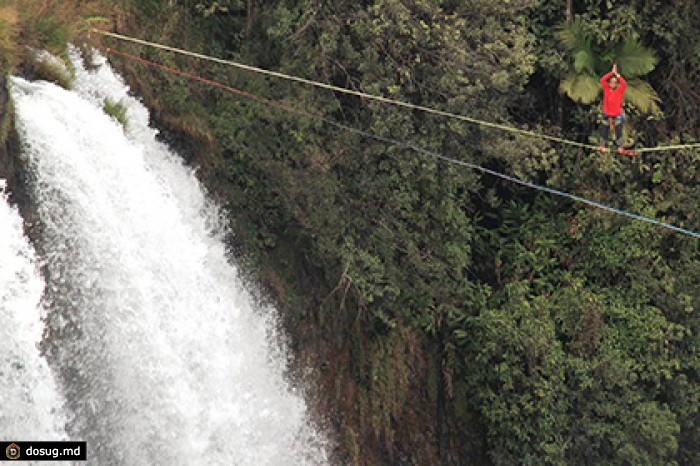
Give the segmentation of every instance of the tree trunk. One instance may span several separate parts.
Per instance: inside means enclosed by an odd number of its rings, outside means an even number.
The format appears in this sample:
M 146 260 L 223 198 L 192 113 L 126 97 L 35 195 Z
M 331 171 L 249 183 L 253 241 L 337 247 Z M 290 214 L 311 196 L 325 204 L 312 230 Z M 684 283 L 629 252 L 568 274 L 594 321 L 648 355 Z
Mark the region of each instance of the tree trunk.
M 446 414 L 446 401 L 447 403 L 445 376 L 445 332 L 444 323 L 440 322 L 437 337 L 438 337 L 436 354 L 437 360 L 437 386 L 436 409 L 436 430 L 438 453 L 441 465 L 446 466 L 450 464 L 449 441 Z
M 563 99 L 560 92 L 556 98 L 559 100 L 558 105 L 557 113 L 558 125 L 563 128 L 564 120 L 564 106 Z M 566 21 L 568 25 L 572 20 L 572 0 L 567 0 L 566 5 Z
M 247 5 L 247 10 L 246 33 L 246 37 L 250 39 L 254 22 L 255 9 L 254 8 L 254 0 L 248 0 Z

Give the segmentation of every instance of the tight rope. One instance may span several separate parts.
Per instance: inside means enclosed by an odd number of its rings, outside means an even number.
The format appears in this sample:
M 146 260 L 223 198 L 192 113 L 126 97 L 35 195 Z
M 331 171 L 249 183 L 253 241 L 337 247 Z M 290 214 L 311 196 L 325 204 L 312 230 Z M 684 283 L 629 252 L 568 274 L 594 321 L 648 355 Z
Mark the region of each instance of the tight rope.
M 661 146 L 646 148 L 641 148 L 634 150 L 638 153 L 645 152 L 652 152 L 672 150 L 692 149 L 696 148 L 700 148 L 700 143 L 691 143 L 689 144 L 669 145 L 665 146 Z
M 459 120 L 478 125 L 506 131 L 527 136 L 545 139 L 557 142 L 596 150 L 597 146 L 568 140 L 553 136 L 545 135 L 530 131 L 490 122 L 484 121 L 453 113 L 432 108 L 391 99 L 384 97 L 315 81 L 274 71 L 264 69 L 228 60 L 221 59 L 164 45 L 105 31 L 93 29 L 92 31 L 102 35 L 151 47 L 222 64 L 257 73 L 301 83 L 366 99 L 394 105 Z
M 579 147 L 596 150 L 598 146 L 517 128 L 492 122 L 485 121 L 420 105 L 413 104 L 363 92 L 332 85 L 295 76 L 248 65 L 230 60 L 226 60 L 169 46 L 111 32 L 91 28 L 91 32 L 117 39 L 168 51 L 249 71 L 279 78 L 333 91 L 410 109 L 455 119 L 477 125 L 522 135 Z M 641 148 L 636 150 L 637 153 L 646 152 L 693 148 L 700 148 L 700 143 L 687 144 L 670 146 L 660 146 L 652 148 Z
M 327 124 L 356 134 L 400 147 L 404 147 L 425 155 L 453 164 L 461 166 L 523 186 L 565 198 L 619 215 L 656 225 L 676 232 L 700 239 L 700 233 L 679 227 L 675 225 L 619 209 L 585 198 L 553 188 L 536 184 L 531 182 L 468 162 L 460 160 L 396 139 L 379 135 L 343 124 L 323 116 L 315 114 L 226 85 L 186 72 L 123 52 L 109 48 L 105 48 L 106 51 L 141 63 L 145 65 L 155 67 L 210 85 L 265 104 L 270 106 L 301 115 L 308 118 L 322 121 Z

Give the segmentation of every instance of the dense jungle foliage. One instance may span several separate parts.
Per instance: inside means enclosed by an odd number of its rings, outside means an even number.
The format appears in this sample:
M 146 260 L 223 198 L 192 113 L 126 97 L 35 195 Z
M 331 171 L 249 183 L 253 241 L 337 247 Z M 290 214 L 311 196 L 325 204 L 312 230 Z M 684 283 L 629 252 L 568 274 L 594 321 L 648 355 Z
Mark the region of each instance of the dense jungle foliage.
M 700 242 L 695 238 L 525 188 L 394 145 L 388 144 L 120 57 L 111 57 L 154 112 L 156 123 L 177 139 L 209 190 L 230 212 L 235 253 L 254 270 L 279 302 L 300 367 L 311 367 L 318 416 L 336 439 L 336 458 L 339 464 L 590 465 L 700 465 Z M 644 147 L 700 140 L 700 2 L 692 1 L 558 0 L 365 0 L 361 1 L 281 0 L 217 1 L 191 0 L 122 0 L 98 2 L 102 28 L 186 49 L 506 125 L 595 144 L 600 110 L 599 76 L 617 62 L 629 80 L 626 137 Z M 623 158 L 407 110 L 102 37 L 103 44 L 368 131 L 700 232 L 699 150 L 659 151 Z M 77 9 L 97 2 L 74 2 Z

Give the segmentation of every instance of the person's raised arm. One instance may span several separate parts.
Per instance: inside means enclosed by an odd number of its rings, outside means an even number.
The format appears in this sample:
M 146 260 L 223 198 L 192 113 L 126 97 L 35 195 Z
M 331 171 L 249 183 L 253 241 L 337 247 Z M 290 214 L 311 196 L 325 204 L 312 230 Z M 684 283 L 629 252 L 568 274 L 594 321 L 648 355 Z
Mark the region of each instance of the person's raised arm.
M 609 79 L 614 75 L 613 71 L 609 71 L 611 72 L 606 73 L 600 80 L 601 85 L 605 88 L 608 88 L 609 86 L 609 82 L 608 84 Z
M 617 78 L 619 82 L 619 86 L 622 90 L 623 94 L 626 89 L 626 81 L 622 75 L 617 71 L 617 66 L 615 63 L 613 66 L 613 72 Z

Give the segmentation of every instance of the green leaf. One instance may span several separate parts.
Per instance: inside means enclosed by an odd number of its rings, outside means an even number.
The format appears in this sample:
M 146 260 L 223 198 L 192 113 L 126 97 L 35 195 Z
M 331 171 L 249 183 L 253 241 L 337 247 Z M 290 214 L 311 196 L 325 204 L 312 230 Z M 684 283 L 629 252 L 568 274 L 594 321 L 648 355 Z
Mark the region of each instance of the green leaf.
M 573 53 L 591 48 L 591 42 L 590 35 L 585 30 L 583 21 L 577 18 L 572 21 L 561 26 L 555 34 L 565 49 Z
M 654 113 L 660 110 L 658 104 L 661 99 L 648 82 L 638 79 L 634 79 L 627 82 L 627 89 L 625 93 L 625 99 L 631 104 L 638 108 L 641 113 Z
M 654 51 L 642 45 L 636 39 L 628 38 L 622 45 L 617 52 L 617 63 L 620 71 L 623 76 L 632 77 L 637 77 L 647 74 L 653 70 L 658 62 L 658 59 Z
M 586 73 L 595 74 L 595 58 L 590 49 L 591 48 L 579 50 L 575 55 L 574 68 L 577 73 Z
M 576 101 L 588 104 L 594 102 L 598 96 L 601 90 L 600 84 L 598 78 L 592 75 L 571 73 L 563 80 L 560 86 L 561 91 L 567 95 L 572 99 Z

